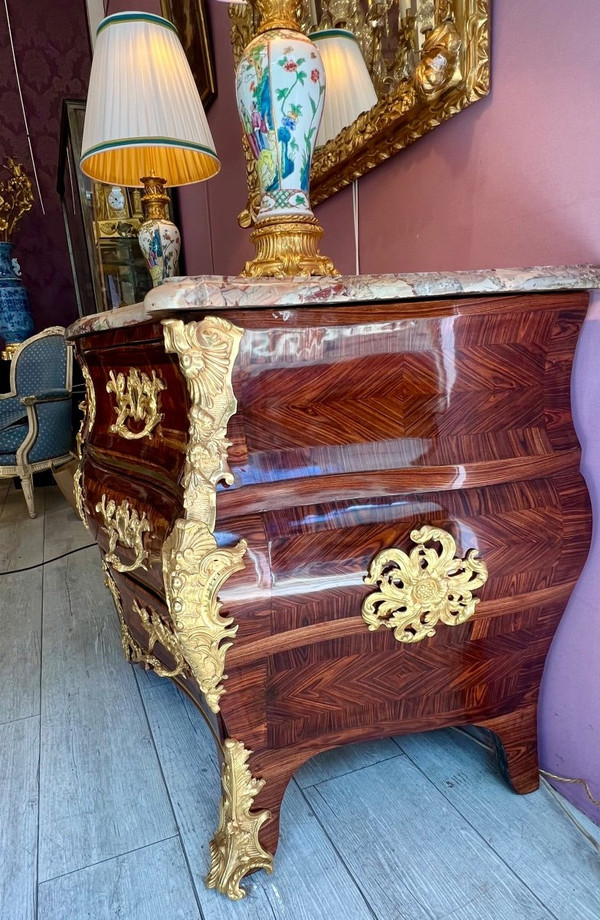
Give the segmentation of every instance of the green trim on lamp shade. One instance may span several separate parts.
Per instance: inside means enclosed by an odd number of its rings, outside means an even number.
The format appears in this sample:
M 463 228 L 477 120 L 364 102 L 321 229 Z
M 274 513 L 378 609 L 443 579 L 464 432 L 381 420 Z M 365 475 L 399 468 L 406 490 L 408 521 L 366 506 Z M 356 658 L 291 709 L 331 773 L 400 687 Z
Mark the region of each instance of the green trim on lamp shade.
M 342 36 L 352 40 L 357 43 L 356 36 L 350 30 L 339 28 L 333 28 L 309 33 L 309 36 L 312 41 L 317 42 L 320 40 L 336 36 Z
M 106 28 L 114 23 L 118 23 L 140 21 L 150 22 L 156 24 L 172 31 L 178 34 L 175 25 L 168 20 L 155 14 L 139 12 L 124 12 L 113 14 L 105 18 L 99 25 L 96 32 L 96 37 Z
M 81 157 L 80 166 L 90 157 L 105 152 L 122 148 L 158 147 L 165 148 L 176 148 L 185 149 L 195 152 L 203 153 L 217 160 L 218 158 L 215 151 L 208 147 L 191 142 L 165 137 L 147 137 L 143 138 L 128 138 L 112 140 L 105 143 L 96 145 L 85 152 Z

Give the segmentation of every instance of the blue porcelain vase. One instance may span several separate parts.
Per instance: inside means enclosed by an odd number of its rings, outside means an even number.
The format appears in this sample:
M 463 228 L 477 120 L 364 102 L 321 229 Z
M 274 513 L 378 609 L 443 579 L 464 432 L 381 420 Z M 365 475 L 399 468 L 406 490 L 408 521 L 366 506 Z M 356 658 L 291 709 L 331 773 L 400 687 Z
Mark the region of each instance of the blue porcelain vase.
M 13 243 L 9 242 L 0 242 L 0 337 L 4 339 L 7 345 L 13 345 L 21 343 L 35 333 L 30 308 L 28 295 L 20 276 L 15 270 L 12 258 Z

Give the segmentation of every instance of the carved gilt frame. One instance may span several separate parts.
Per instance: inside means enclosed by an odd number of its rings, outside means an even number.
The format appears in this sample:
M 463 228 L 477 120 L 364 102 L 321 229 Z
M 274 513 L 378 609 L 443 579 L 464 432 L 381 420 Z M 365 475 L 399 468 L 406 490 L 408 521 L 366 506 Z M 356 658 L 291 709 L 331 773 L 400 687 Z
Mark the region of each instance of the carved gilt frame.
M 410 78 L 402 81 L 392 93 L 380 99 L 371 110 L 360 115 L 356 121 L 314 153 L 311 174 L 311 205 L 318 204 L 488 93 L 490 88 L 490 0 L 434 0 L 435 26 L 427 35 L 421 50 L 420 60 Z M 231 37 L 236 65 L 245 46 L 253 35 L 255 14 L 250 3 L 230 5 Z M 241 226 L 247 226 L 252 222 L 258 201 L 258 186 L 251 151 L 244 140 L 249 195 L 248 208 L 239 217 Z

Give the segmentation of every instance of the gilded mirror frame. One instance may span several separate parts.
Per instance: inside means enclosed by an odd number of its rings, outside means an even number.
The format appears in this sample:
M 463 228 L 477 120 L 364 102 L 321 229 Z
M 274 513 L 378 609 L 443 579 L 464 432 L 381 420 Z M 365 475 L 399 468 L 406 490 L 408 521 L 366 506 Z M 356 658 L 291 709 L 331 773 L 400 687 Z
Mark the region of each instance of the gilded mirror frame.
M 419 60 L 409 78 L 400 81 L 395 90 L 378 101 L 376 105 L 315 152 L 312 165 L 310 199 L 313 206 L 320 203 L 487 94 L 490 88 L 490 0 L 417 0 L 433 9 L 433 28 L 425 34 Z M 236 65 L 244 48 L 253 36 L 256 26 L 256 14 L 249 3 L 230 5 L 231 39 Z M 249 198 L 247 209 L 239 215 L 241 226 L 250 226 L 257 208 L 259 195 L 254 160 L 244 137 Z M 302 21 L 308 22 L 306 13 Z

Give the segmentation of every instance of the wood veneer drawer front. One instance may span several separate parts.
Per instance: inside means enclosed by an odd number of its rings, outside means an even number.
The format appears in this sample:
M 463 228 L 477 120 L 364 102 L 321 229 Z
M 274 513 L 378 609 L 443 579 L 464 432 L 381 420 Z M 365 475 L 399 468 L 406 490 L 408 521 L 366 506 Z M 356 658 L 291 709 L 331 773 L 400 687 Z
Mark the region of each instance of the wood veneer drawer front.
M 269 744 L 277 746 L 345 730 L 348 724 L 367 726 L 393 720 L 432 727 L 474 721 L 493 709 L 507 711 L 517 704 L 533 703 L 548 647 L 586 558 L 591 527 L 591 513 L 585 484 L 574 463 L 572 469 L 551 478 L 446 492 L 404 493 L 388 498 L 334 502 L 265 513 L 263 519 L 272 578 L 270 632 L 246 644 L 234 642 L 227 659 L 229 697 L 224 698 L 222 707 L 226 724 L 237 727 L 233 690 L 259 684 L 259 669 L 262 663 L 266 705 L 257 697 L 255 722 L 262 715 L 269 727 Z M 393 547 L 408 555 L 415 546 L 411 534 L 426 523 L 453 536 L 459 560 L 475 548 L 487 566 L 488 580 L 472 593 L 480 599 L 468 619 L 448 622 L 430 616 L 434 632 L 413 642 L 403 629 L 402 594 L 398 593 L 396 622 L 383 620 L 371 631 L 361 612 L 368 596 L 379 590 L 363 580 L 376 556 Z M 417 584 L 406 580 L 408 595 Z M 439 568 L 440 579 L 446 579 L 447 569 Z M 409 615 L 406 626 L 414 629 Z
M 162 545 L 175 520 L 183 514 L 181 498 L 176 489 L 154 487 L 146 481 L 122 476 L 86 458 L 83 465 L 83 483 L 84 505 L 88 521 L 98 543 L 112 568 L 128 573 L 137 580 L 147 585 L 154 591 L 164 596 L 162 572 Z
M 243 500 L 232 493 L 238 489 L 257 502 L 253 507 L 270 507 L 280 491 L 299 489 L 307 502 L 314 499 L 316 480 L 332 476 L 332 489 L 357 491 L 363 476 L 372 476 L 375 496 L 379 474 L 386 478 L 385 490 L 397 471 L 407 472 L 413 483 L 422 472 L 429 472 L 432 487 L 443 486 L 443 479 L 484 481 L 486 474 L 521 465 L 530 477 L 533 466 L 553 461 L 556 455 L 579 447 L 570 416 L 569 386 L 574 348 L 587 305 L 587 294 L 506 298 L 486 311 L 465 300 L 458 315 L 431 315 L 422 303 L 423 315 L 405 319 L 403 305 L 380 306 L 363 321 L 343 310 L 312 311 L 312 326 L 305 311 L 287 311 L 285 326 L 274 323 L 267 329 L 248 328 L 242 340 L 233 383 L 242 411 L 231 419 L 229 462 L 236 479 L 222 505 Z
M 136 465 L 149 476 L 165 473 L 175 482 L 179 481 L 183 470 L 188 437 L 188 417 L 189 401 L 187 389 L 181 376 L 176 356 L 166 354 L 162 340 L 137 344 L 102 347 L 102 336 L 99 342 L 92 339 L 94 347 L 83 349 L 81 356 L 91 378 L 94 390 L 96 409 L 94 423 L 87 439 L 92 448 L 101 455 L 105 463 L 119 465 Z

